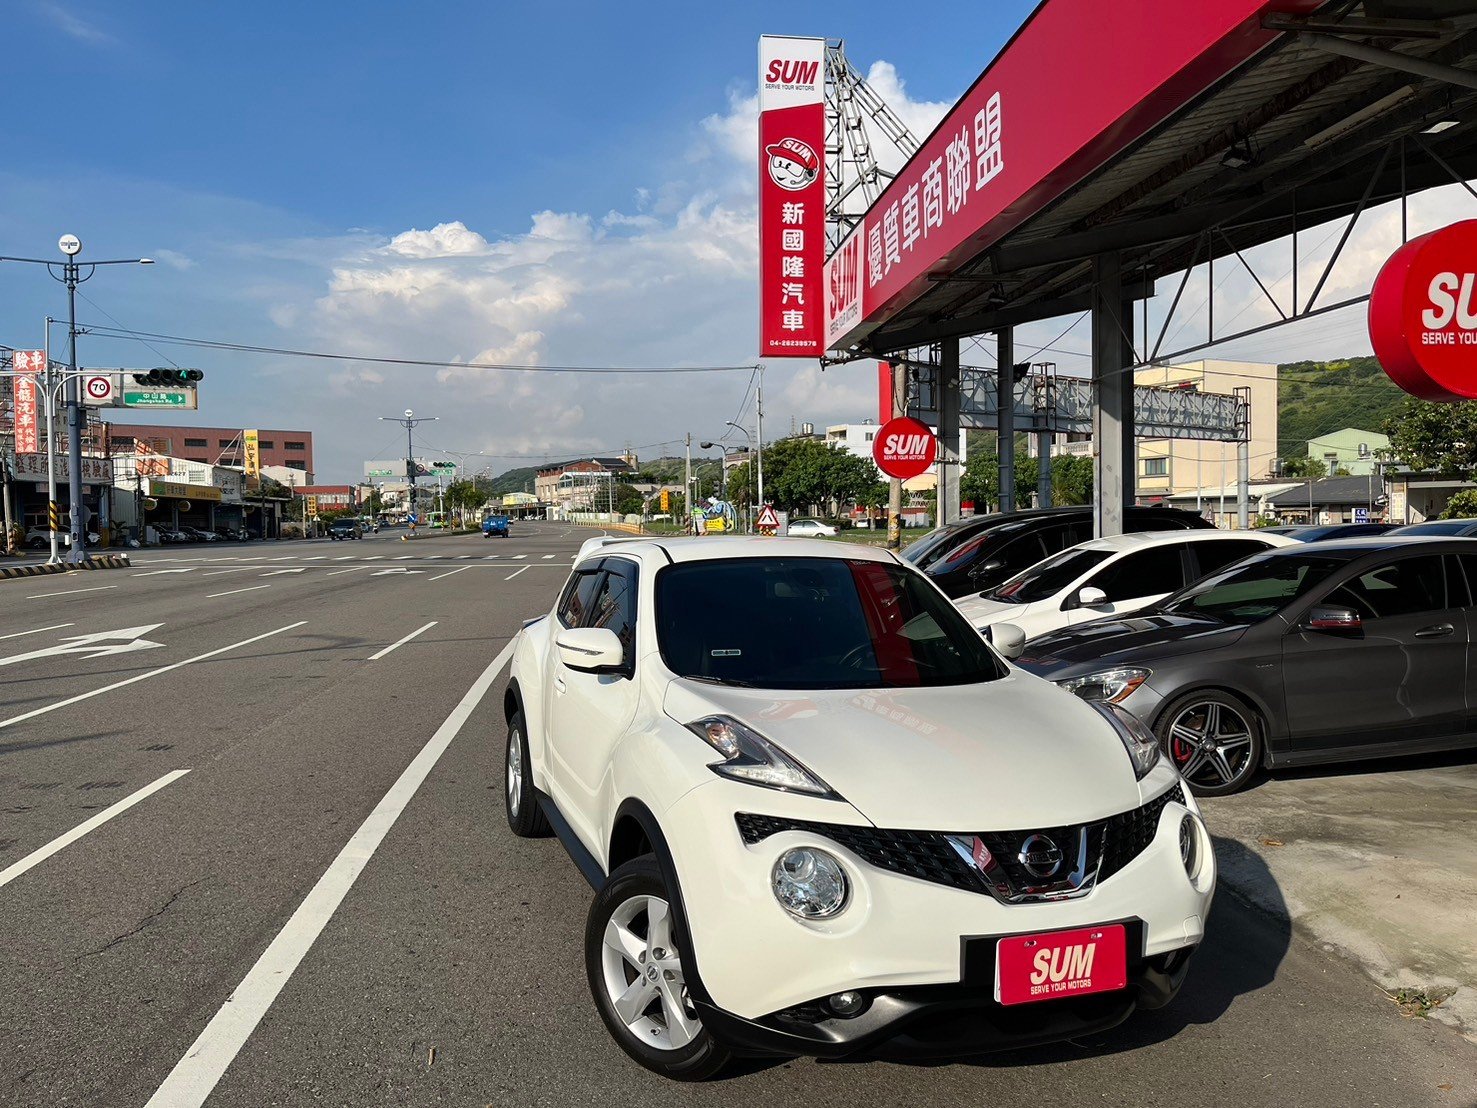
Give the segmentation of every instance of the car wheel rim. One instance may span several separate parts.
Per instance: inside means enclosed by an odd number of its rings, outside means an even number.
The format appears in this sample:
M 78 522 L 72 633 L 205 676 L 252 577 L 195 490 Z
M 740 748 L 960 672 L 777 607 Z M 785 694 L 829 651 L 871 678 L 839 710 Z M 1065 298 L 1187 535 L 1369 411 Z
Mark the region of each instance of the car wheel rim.
M 1169 753 L 1180 773 L 1193 786 L 1221 787 L 1234 784 L 1249 774 L 1253 766 L 1253 736 L 1250 721 L 1234 708 L 1215 700 L 1188 705 L 1176 715 L 1169 728 Z
M 669 904 L 659 897 L 639 895 L 620 903 L 606 923 L 602 948 L 602 977 L 607 996 L 616 1015 L 632 1037 L 651 1048 L 668 1051 L 683 1048 L 702 1030 L 685 983 L 680 956 L 672 942 Z
M 507 796 L 510 812 L 516 817 L 519 813 L 521 798 L 522 777 L 521 750 L 521 735 L 515 731 L 510 734 L 507 757 Z

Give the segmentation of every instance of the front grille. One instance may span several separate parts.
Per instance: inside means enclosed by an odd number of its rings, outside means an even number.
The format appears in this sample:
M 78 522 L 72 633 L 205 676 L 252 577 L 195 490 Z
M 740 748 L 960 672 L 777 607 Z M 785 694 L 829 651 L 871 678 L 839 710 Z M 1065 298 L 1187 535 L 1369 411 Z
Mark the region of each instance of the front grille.
M 1086 824 L 1012 831 L 961 833 L 885 829 L 797 820 L 747 813 L 735 814 L 739 832 L 745 844 L 754 845 L 775 834 L 787 831 L 801 831 L 827 838 L 880 869 L 968 891 L 992 895 L 1007 902 L 1083 893 L 1120 871 L 1147 848 L 1154 836 L 1160 815 L 1168 802 L 1184 803 L 1183 789 L 1178 785 L 1136 809 Z M 1026 871 L 1017 856 L 1025 839 L 1038 833 L 1052 839 L 1068 856 L 1064 872 L 1074 869 L 1078 857 L 1085 858 L 1080 884 L 1065 884 L 1059 879 L 1048 885 Z M 997 861 L 989 877 L 964 858 L 950 839 L 972 841 L 976 834 Z

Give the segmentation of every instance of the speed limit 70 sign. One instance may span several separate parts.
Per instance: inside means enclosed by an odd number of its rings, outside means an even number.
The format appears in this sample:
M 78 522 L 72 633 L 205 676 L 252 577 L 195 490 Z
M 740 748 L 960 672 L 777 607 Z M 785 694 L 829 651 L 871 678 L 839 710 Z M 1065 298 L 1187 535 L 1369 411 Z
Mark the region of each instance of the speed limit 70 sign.
M 84 403 L 91 405 L 109 405 L 116 394 L 117 388 L 114 375 L 108 374 L 93 374 L 82 377 L 82 391 Z

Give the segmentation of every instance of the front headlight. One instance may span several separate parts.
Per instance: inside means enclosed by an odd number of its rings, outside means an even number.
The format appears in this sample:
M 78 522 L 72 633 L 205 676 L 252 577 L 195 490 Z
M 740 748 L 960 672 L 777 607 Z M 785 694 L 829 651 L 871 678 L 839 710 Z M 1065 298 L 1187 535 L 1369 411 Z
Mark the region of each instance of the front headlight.
M 1155 736 L 1144 723 L 1130 712 L 1113 704 L 1096 701 L 1092 704 L 1112 725 L 1126 749 L 1134 768 L 1136 779 L 1141 781 L 1158 762 L 1160 755 L 1160 746 Z
M 710 716 L 693 721 L 687 727 L 723 756 L 724 760 L 709 765 L 715 773 L 749 783 L 785 791 L 801 792 L 833 799 L 840 799 L 825 782 L 769 740 L 737 720 L 727 716 Z
M 1118 667 L 1056 682 L 1059 686 L 1085 700 L 1118 703 L 1125 699 L 1137 689 L 1152 673 L 1148 669 L 1129 667 Z

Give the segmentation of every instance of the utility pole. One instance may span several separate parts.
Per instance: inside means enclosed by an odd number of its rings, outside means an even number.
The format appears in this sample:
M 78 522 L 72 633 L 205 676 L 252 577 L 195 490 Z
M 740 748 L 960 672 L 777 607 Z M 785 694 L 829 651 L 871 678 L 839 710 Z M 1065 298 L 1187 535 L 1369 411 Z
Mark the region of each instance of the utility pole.
M 889 492 L 887 548 L 895 552 L 901 549 L 902 480 L 893 476 L 889 482 Z M 908 371 L 905 365 L 894 362 L 891 366 L 891 418 L 897 418 L 907 413 L 907 403 Z
M 683 509 L 686 516 L 686 526 L 688 530 L 692 530 L 692 491 L 691 434 L 689 431 L 685 437 L 685 461 L 684 478 Z
M 414 459 L 413 438 L 413 427 L 421 422 L 435 421 L 440 417 L 414 417 L 412 409 L 406 409 L 402 417 L 379 417 L 380 421 L 397 422 L 407 429 L 407 454 L 408 502 L 407 514 L 415 512 L 416 490 L 416 467 Z
M 762 418 L 763 414 L 763 385 L 764 367 L 761 362 L 758 371 L 758 381 L 756 397 L 756 452 L 757 472 L 756 476 L 757 494 L 757 505 L 762 509 L 764 502 L 763 447 Z
M 48 492 L 48 526 L 50 550 L 48 564 L 55 564 L 61 561 L 59 550 L 59 504 L 57 499 L 56 456 L 56 433 L 54 403 L 55 392 L 52 367 L 49 355 L 49 343 L 51 318 L 47 317 L 45 322 L 44 353 L 44 402 L 47 440 Z

